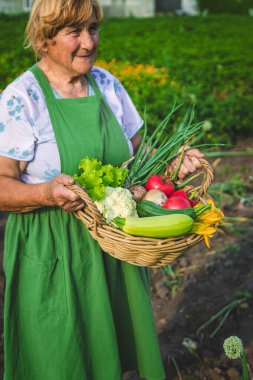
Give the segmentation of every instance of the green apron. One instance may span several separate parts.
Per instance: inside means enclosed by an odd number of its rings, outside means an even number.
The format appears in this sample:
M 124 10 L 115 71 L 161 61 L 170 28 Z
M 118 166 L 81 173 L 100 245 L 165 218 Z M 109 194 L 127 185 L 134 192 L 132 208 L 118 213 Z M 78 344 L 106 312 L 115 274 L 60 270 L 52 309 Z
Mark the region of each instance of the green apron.
M 45 207 L 30 213 L 11 214 L 8 219 L 5 239 L 4 268 L 6 276 L 6 284 L 4 318 L 5 380 L 120 380 L 124 371 L 137 370 L 141 377 L 151 380 L 161 380 L 165 378 L 159 350 L 150 301 L 148 277 L 146 269 L 137 267 L 115 259 L 102 252 L 98 244 L 90 235 L 83 223 L 72 214 L 68 213 L 57 207 Z M 120 126 L 92 76 L 87 74 L 95 92 L 95 96 L 71 99 L 56 99 L 44 74 L 36 64 L 30 69 L 36 78 L 43 92 L 55 134 L 61 161 L 61 172 L 72 175 L 77 171 L 79 160 L 85 156 L 95 157 L 107 164 L 121 165 L 130 156 L 127 142 Z

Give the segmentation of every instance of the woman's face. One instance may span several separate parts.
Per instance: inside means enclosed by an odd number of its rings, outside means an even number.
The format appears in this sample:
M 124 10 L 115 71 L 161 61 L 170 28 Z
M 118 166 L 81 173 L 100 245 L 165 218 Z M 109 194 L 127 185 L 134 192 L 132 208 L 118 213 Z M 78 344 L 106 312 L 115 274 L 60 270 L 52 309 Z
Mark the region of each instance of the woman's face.
M 45 48 L 45 57 L 48 63 L 53 63 L 55 68 L 59 67 L 59 70 L 64 71 L 66 75 L 75 76 L 80 76 L 90 71 L 93 66 L 96 55 L 99 40 L 98 27 L 95 17 L 91 17 L 85 24 L 84 26 L 79 28 L 69 27 L 60 30 L 52 40 Z

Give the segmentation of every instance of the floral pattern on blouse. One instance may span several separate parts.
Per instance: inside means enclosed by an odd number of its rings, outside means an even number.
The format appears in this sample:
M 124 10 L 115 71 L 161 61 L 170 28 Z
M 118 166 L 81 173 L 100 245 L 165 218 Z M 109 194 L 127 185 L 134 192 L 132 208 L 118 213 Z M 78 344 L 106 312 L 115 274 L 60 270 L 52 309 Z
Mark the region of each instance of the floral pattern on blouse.
M 21 120 L 21 115 L 22 109 L 24 106 L 22 98 L 19 96 L 17 97 L 13 95 L 7 102 L 7 107 L 8 113 L 11 117 L 15 117 L 16 121 Z
M 48 169 L 44 171 L 43 178 L 44 181 L 46 182 L 51 180 L 56 176 L 60 174 L 60 170 L 56 169 L 54 169 L 48 168 Z
M 5 128 L 5 127 L 4 123 L 0 122 L 0 133 L 3 132 L 4 132 Z
M 38 102 L 39 98 L 39 96 L 36 90 L 33 87 L 35 86 L 28 86 L 30 87 L 26 88 L 26 90 L 29 96 L 36 102 Z
M 0 155 L 28 162 L 25 170 L 21 176 L 21 180 L 27 183 L 37 183 L 49 181 L 61 172 L 60 159 L 55 137 L 49 114 L 47 109 L 44 95 L 34 75 L 29 70 L 19 77 L 4 90 L 0 99 Z M 130 140 L 142 126 L 143 122 L 126 91 L 120 82 L 111 74 L 107 71 L 98 67 L 94 67 L 91 72 L 102 93 L 124 132 L 131 153 L 133 154 L 133 148 Z

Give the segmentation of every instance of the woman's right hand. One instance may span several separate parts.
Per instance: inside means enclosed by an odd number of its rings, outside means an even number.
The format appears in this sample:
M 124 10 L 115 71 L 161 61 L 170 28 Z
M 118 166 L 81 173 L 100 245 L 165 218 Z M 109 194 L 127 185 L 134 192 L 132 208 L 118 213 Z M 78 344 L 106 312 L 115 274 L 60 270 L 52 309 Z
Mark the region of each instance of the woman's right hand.
M 49 182 L 43 184 L 43 189 L 45 200 L 45 204 L 49 206 L 57 206 L 68 212 L 78 211 L 83 208 L 84 204 L 83 200 L 74 192 L 66 187 L 66 186 L 75 184 L 75 180 L 71 176 L 64 174 L 60 174 Z
M 68 212 L 80 210 L 84 204 L 81 198 L 75 193 L 67 188 L 66 186 L 76 183 L 71 176 L 65 174 L 61 174 L 57 176 L 49 182 L 33 184 L 26 184 L 20 180 L 21 175 L 27 166 L 27 162 L 19 161 L 6 157 L 0 155 L 0 211 L 15 212 L 29 212 L 45 206 L 58 206 Z

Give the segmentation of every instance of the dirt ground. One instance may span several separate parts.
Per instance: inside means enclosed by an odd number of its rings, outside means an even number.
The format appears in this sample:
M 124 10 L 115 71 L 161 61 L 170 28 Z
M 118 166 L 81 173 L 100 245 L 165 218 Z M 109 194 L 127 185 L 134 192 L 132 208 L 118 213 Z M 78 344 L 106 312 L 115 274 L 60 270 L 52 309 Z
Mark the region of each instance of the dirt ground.
M 232 335 L 238 335 L 243 340 L 248 365 L 249 377 L 253 380 L 253 262 L 252 258 L 253 228 L 253 223 L 228 224 L 212 238 L 210 250 L 202 243 L 188 250 L 168 268 L 156 270 L 151 272 L 152 286 L 152 299 L 162 355 L 168 380 L 237 380 L 242 379 L 242 372 L 240 360 L 229 360 L 225 355 L 223 349 L 223 340 Z M 243 194 L 237 194 L 222 200 L 223 210 L 226 216 L 244 216 L 248 218 L 253 218 L 253 184 L 252 158 L 240 156 L 209 160 L 215 165 L 215 182 L 227 182 L 238 172 L 241 184 L 246 184 Z M 2 267 L 0 268 L 0 368 L 3 369 L 3 337 L 2 333 L 3 319 L 4 277 Z M 204 328 L 204 323 L 213 317 L 227 305 L 236 300 L 243 300 L 240 304 L 234 308 L 221 325 L 223 314 Z M 6 215 L 0 213 L 0 255 L 2 264 L 3 237 Z M 235 150 L 243 150 L 245 146 L 253 148 L 253 141 L 248 141 L 236 145 Z M 140 380 L 136 373 L 126 374 L 124 380 Z M 0 370 L 0 379 L 2 374 Z

